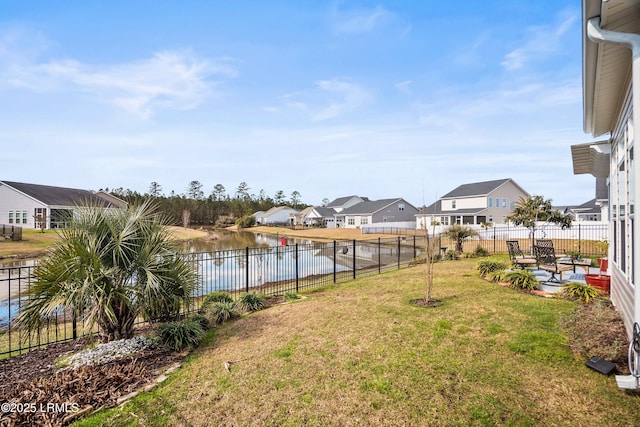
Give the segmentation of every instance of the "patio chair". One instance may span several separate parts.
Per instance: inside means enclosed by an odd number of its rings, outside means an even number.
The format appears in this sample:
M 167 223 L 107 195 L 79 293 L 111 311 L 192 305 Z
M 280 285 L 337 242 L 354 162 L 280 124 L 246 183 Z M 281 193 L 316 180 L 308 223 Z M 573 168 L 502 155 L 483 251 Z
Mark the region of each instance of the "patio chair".
M 544 245 L 540 246 L 535 244 L 534 251 L 538 267 L 539 269 L 547 271 L 551 273 L 551 278 L 547 281 L 550 282 L 561 283 L 562 279 L 562 272 L 567 271 L 573 271 L 575 267 L 571 264 L 558 264 L 553 246 Z M 559 274 L 559 278 L 555 276 Z
M 514 265 L 524 269 L 528 266 L 537 264 L 537 261 L 535 257 L 528 257 L 524 255 L 522 251 L 519 247 L 519 242 L 516 240 L 508 240 L 506 242 L 510 258 Z

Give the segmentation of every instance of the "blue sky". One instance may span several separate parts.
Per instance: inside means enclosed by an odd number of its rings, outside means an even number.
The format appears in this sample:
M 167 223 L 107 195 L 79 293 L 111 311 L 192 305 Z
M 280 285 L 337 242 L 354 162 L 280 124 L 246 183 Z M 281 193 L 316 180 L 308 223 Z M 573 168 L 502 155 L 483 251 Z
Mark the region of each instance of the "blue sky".
M 200 180 L 207 195 L 220 182 L 231 194 L 243 180 L 254 194 L 299 191 L 303 202 L 319 205 L 323 199 L 356 194 L 374 199 L 402 197 L 417 206 L 429 203 L 461 184 L 511 177 L 530 194 L 541 194 L 559 205 L 580 204 L 594 197 L 595 180 L 589 175 L 573 175 L 570 146 L 594 140 L 582 130 L 580 0 L 545 0 L 325 2 L 289 1 L 22 1 L 0 0 L 0 142 L 3 152 L 0 179 L 91 189 L 124 187 L 144 193 L 155 180 L 166 192 L 184 193 L 192 180 Z

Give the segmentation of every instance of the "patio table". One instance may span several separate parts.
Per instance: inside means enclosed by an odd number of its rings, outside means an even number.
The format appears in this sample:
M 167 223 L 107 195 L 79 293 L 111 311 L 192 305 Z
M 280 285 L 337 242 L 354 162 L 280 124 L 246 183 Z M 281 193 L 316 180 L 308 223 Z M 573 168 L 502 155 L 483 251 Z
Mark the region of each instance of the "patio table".
M 565 258 L 559 258 L 557 261 L 558 264 L 567 265 L 572 265 L 574 274 L 576 271 L 576 267 L 582 267 L 586 275 L 589 273 L 589 269 L 591 265 L 591 259 L 572 259 L 567 257 Z

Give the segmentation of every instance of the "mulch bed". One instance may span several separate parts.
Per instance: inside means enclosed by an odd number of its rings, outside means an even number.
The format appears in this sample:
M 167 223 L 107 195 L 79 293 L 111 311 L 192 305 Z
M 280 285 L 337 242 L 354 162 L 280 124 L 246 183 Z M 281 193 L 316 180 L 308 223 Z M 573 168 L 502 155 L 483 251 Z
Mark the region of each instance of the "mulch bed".
M 80 351 L 87 343 L 79 340 L 70 342 L 52 345 L 45 349 L 36 350 L 0 361 L 0 402 L 2 409 L 0 416 L 0 426 L 35 426 L 64 425 L 74 420 L 79 413 L 88 414 L 100 408 L 116 406 L 118 399 L 142 388 L 151 383 L 168 367 L 184 358 L 184 353 L 177 353 L 163 349 L 151 349 L 139 352 L 132 356 L 98 366 L 88 366 L 56 372 L 53 364 L 56 358 L 67 353 Z

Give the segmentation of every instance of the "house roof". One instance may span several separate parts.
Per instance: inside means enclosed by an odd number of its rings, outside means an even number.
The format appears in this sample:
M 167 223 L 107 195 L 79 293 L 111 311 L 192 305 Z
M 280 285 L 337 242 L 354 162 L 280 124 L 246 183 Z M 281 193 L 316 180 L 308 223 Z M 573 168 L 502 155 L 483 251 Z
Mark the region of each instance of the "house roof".
M 361 197 L 356 195 L 351 195 L 353 196 L 347 196 L 338 198 L 329 203 L 326 207 L 341 207 L 346 203 L 352 199 L 354 198 L 358 198 L 364 201 L 368 201 L 369 199 L 365 197 Z
M 262 214 L 261 218 L 266 218 L 277 213 L 285 210 L 289 210 L 295 212 L 293 213 L 297 213 L 298 211 L 288 206 L 279 206 L 277 207 L 273 207 Z
M 117 206 L 117 204 L 108 199 L 88 190 L 60 187 L 44 185 L 14 182 L 12 181 L 0 181 L 0 183 L 12 188 L 48 206 L 75 206 L 79 204 L 87 203 L 111 206 Z
M 585 213 L 601 213 L 601 209 L 596 203 L 596 199 L 594 198 L 578 206 L 571 207 L 570 210 L 575 212 L 584 214 Z
M 313 208 L 320 216 L 325 217 L 333 217 L 333 216 L 336 212 L 337 211 L 333 208 L 327 207 L 315 207 Z
M 502 179 L 489 181 L 465 184 L 461 185 L 443 196 L 442 199 L 451 198 L 481 196 L 489 194 L 506 183 L 510 181 L 526 194 L 528 194 L 510 178 Z
M 442 210 L 441 200 L 439 200 L 422 210 L 417 216 L 447 215 L 459 216 L 462 215 L 474 215 L 479 214 L 486 210 L 486 208 L 473 208 L 450 210 Z
M 394 198 L 392 199 L 384 199 L 372 201 L 366 201 L 359 203 L 340 212 L 338 215 L 355 215 L 372 214 L 398 201 L 404 201 L 400 198 Z M 406 204 L 411 205 L 405 201 Z
M 614 43 L 599 43 L 591 41 L 587 32 L 588 19 L 600 17 L 600 28 L 607 30 L 626 33 L 640 33 L 640 2 L 634 1 L 620 1 L 582 0 L 582 48 L 583 64 L 582 68 L 583 82 L 583 123 L 584 131 L 596 137 L 612 131 L 615 124 L 615 120 L 620 108 L 619 104 L 628 81 L 631 65 L 631 52 L 629 48 L 623 45 Z

